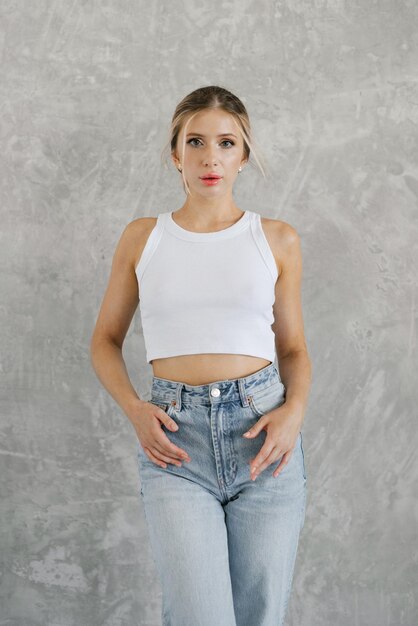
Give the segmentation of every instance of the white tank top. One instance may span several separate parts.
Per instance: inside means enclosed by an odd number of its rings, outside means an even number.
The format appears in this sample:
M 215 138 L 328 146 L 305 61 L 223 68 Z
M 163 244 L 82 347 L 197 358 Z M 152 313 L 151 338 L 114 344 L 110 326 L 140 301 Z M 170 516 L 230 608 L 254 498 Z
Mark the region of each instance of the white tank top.
M 172 219 L 172 212 L 160 213 L 146 243 L 135 271 L 138 281 L 142 326 L 148 364 L 154 359 L 189 354 L 226 353 L 256 356 L 275 362 L 275 337 L 272 329 L 275 288 L 278 272 L 275 260 L 262 228 L 260 214 L 247 210 L 235 224 L 221 231 L 206 233 L 197 233 L 183 229 Z

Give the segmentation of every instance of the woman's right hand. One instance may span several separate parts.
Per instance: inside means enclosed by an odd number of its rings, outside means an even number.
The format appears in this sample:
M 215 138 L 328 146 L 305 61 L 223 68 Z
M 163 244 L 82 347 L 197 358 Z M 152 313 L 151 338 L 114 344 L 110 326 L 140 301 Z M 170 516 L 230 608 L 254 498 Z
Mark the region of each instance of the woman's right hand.
M 161 424 L 164 424 L 169 430 L 176 431 L 178 427 L 175 421 L 157 405 L 141 400 L 136 406 L 130 419 L 137 433 L 141 445 L 144 451 L 150 460 L 162 467 L 167 467 L 166 463 L 170 463 L 181 467 L 180 459 L 189 462 L 190 458 L 186 452 L 171 442 L 162 428 Z

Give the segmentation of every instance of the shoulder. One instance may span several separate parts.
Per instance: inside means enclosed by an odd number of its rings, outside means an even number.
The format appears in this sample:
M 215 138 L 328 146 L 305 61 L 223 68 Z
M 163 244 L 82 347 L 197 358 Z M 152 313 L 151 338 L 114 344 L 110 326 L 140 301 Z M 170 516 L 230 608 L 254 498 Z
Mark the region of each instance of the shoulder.
M 155 226 L 157 221 L 157 217 L 140 217 L 142 218 L 137 218 L 127 224 L 122 233 L 119 244 L 124 250 L 126 257 L 128 257 L 132 265 L 136 268 L 141 256 L 146 243 L 151 232 Z
M 137 218 L 127 224 L 124 231 L 128 237 L 135 238 L 139 238 L 147 235 L 154 227 L 157 221 L 157 217 L 140 217 L 142 218 Z
M 279 274 L 280 275 L 289 259 L 300 254 L 300 237 L 297 231 L 293 226 L 286 222 L 281 220 L 271 218 L 261 217 L 261 221 L 262 227 L 275 259 Z

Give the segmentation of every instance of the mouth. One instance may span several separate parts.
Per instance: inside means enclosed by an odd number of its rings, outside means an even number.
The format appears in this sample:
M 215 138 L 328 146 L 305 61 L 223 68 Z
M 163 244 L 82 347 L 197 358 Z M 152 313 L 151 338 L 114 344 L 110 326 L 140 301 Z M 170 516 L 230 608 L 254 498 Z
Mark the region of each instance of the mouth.
M 213 186 L 218 184 L 222 179 L 222 177 L 218 176 L 207 176 L 203 177 L 199 177 L 204 185 L 209 186 Z
M 221 175 L 209 175 L 200 177 L 202 180 L 217 180 L 223 177 L 219 176 Z

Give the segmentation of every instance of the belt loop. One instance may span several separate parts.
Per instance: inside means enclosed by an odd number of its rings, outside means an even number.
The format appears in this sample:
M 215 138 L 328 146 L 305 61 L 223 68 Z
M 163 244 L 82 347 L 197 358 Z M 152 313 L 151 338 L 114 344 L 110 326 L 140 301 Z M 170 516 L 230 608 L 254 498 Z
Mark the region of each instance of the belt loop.
M 238 379 L 238 386 L 241 402 L 243 407 L 248 407 L 249 403 L 246 391 L 245 382 L 245 378 L 242 378 Z
M 183 383 L 179 382 L 176 386 L 175 395 L 175 399 L 174 403 L 176 410 L 180 411 L 182 407 L 181 408 L 182 400 L 182 395 Z

